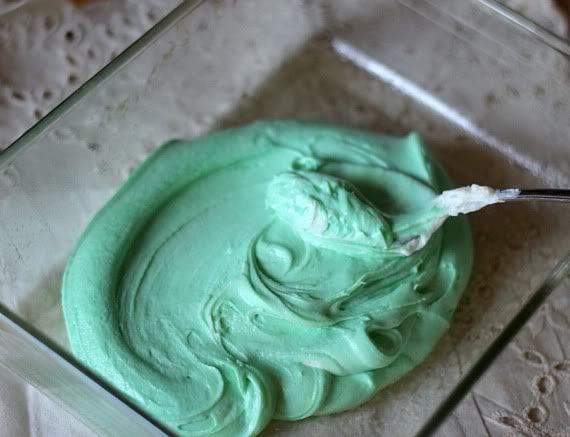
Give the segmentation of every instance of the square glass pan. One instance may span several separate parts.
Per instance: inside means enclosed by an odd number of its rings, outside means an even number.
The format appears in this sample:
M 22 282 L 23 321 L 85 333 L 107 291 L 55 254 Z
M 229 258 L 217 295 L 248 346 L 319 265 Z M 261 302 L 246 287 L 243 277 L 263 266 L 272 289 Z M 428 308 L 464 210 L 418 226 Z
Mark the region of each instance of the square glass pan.
M 91 217 L 124 182 L 130 172 L 158 145 L 174 137 L 190 138 L 221 128 L 260 119 L 291 118 L 336 122 L 392 134 L 418 130 L 458 184 L 478 183 L 501 187 L 568 187 L 569 174 L 570 103 L 568 58 L 477 1 L 429 0 L 292 1 L 264 0 L 185 2 L 171 14 L 0 155 L 0 301 L 1 309 L 0 362 L 40 389 L 102 435 L 154 435 L 166 430 L 158 418 L 151 418 L 73 359 L 68 347 L 61 311 L 60 284 L 66 258 Z M 355 411 L 291 423 L 273 422 L 265 433 L 282 435 L 411 435 L 418 431 L 445 398 L 462 382 L 473 364 L 538 288 L 570 245 L 569 210 L 557 205 L 520 204 L 493 207 L 472 216 L 477 258 L 472 279 L 449 330 L 429 359 L 420 367 Z

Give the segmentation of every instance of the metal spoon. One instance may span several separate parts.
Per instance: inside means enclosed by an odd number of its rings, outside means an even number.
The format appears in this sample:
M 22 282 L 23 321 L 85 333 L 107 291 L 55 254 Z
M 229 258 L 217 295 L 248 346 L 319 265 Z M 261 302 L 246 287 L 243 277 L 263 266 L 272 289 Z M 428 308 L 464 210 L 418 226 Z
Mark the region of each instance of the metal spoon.
M 503 201 L 514 201 L 531 200 L 542 201 L 565 202 L 570 202 L 570 189 L 521 189 L 517 196 L 511 197 L 505 197 Z M 500 192 L 503 190 L 499 190 Z

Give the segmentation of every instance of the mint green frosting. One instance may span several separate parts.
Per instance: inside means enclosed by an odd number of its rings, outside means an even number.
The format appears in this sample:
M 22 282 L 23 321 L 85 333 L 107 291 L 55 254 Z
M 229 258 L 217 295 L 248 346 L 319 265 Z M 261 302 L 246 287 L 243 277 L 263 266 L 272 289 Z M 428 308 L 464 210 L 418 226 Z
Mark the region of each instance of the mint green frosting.
M 330 125 L 281 121 L 256 123 L 243 128 L 219 132 L 197 140 L 168 142 L 147 160 L 91 222 L 69 260 L 64 279 L 63 308 L 71 347 L 76 357 L 178 435 L 256 435 L 274 418 L 293 420 L 350 409 L 370 399 L 379 389 L 395 381 L 423 361 L 447 328 L 468 279 L 472 261 L 472 242 L 465 218 L 451 218 L 438 230 L 444 214 L 434 212 L 433 199 L 451 184 L 427 154 L 417 134 L 396 138 Z

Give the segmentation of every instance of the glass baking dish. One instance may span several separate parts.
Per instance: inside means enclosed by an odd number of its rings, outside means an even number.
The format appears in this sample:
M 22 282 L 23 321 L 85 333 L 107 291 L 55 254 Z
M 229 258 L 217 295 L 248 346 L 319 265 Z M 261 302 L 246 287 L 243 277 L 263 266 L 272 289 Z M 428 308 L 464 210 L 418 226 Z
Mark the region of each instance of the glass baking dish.
M 202 2 L 186 1 L 0 155 L 0 362 L 30 382 L 101 435 L 153 435 L 170 432 L 158 417 L 151 417 L 79 363 L 69 352 L 61 311 L 60 285 L 67 256 L 91 217 L 156 146 L 173 137 L 191 138 L 217 129 L 261 119 L 290 118 L 336 122 L 398 135 L 418 130 L 458 185 L 477 183 L 499 187 L 569 187 L 570 159 L 568 152 L 570 96 L 568 59 L 552 45 L 480 2 L 444 0 L 393 0 L 327 1 L 230 0 Z M 419 431 L 440 404 L 439 419 L 451 411 L 459 390 L 467 390 L 475 374 L 468 371 L 509 323 L 537 290 L 547 291 L 558 286 L 566 266 L 545 287 L 545 278 L 570 247 L 569 210 L 560 205 L 517 203 L 489 208 L 472 216 L 476 254 L 473 276 L 449 331 L 425 363 L 354 411 L 295 422 L 272 422 L 266 430 L 267 435 L 411 435 Z M 540 301 L 532 300 L 526 310 L 534 310 Z M 456 389 L 452 402 L 442 403 Z

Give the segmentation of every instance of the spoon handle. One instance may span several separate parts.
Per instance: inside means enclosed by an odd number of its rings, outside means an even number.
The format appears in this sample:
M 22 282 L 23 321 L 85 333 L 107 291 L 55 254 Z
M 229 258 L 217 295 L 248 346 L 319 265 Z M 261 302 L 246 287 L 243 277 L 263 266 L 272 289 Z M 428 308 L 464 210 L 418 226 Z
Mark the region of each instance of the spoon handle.
M 542 201 L 570 202 L 570 189 L 522 189 L 517 196 L 509 198 L 505 198 L 506 201 L 537 200 Z

